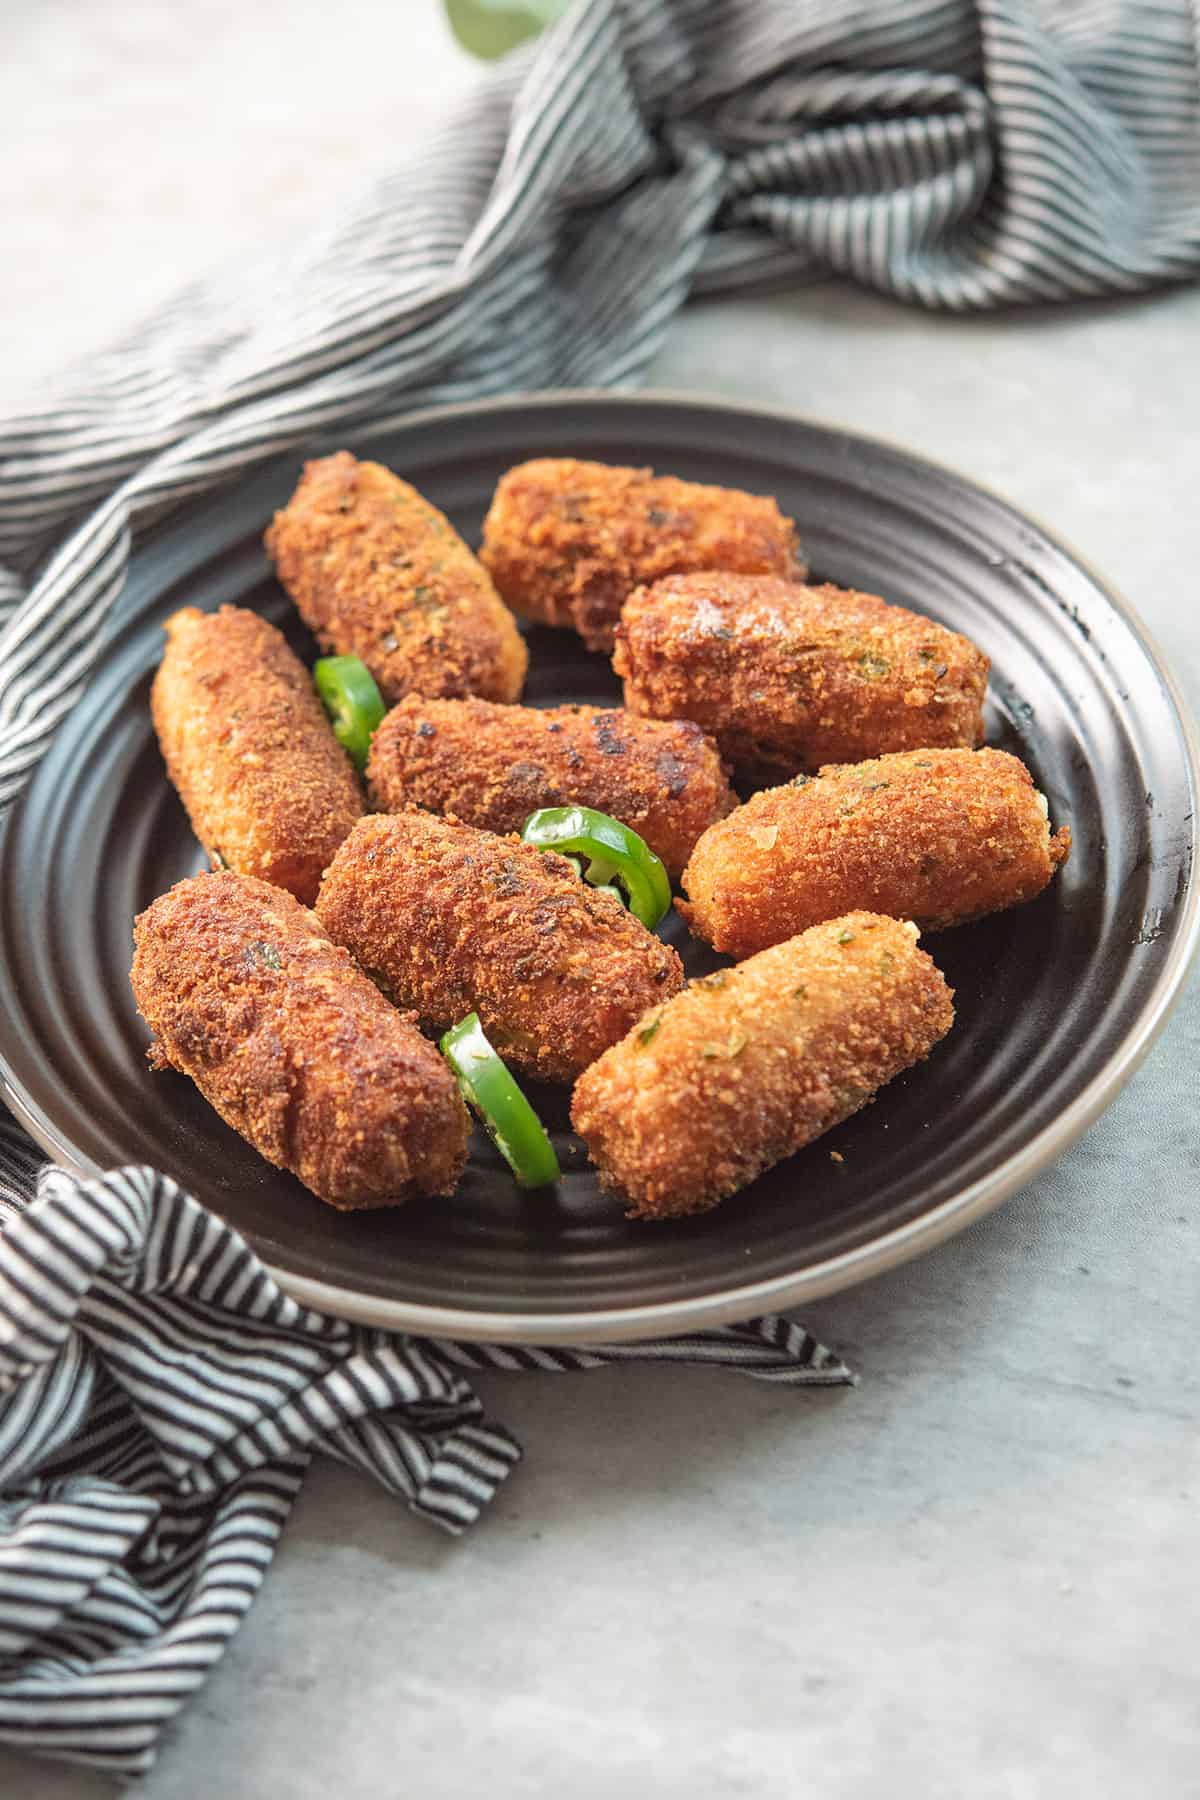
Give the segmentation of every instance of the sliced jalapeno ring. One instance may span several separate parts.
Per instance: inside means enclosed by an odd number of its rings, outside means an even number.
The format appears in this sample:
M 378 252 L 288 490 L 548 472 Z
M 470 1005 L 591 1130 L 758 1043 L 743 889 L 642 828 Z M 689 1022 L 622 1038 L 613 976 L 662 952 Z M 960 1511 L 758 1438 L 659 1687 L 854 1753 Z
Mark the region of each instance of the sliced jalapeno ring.
M 615 883 L 623 890 L 630 911 L 646 926 L 653 930 L 671 906 L 670 884 L 664 865 L 638 834 L 621 822 L 597 810 L 581 806 L 563 806 L 539 809 L 528 817 L 522 834 L 524 841 L 548 851 L 585 859 L 584 880 L 603 891 Z
M 376 683 L 364 663 L 356 656 L 344 655 L 318 659 L 313 668 L 314 684 L 330 718 L 334 735 L 361 772 L 365 767 L 373 736 L 385 714 L 385 707 Z
M 546 1187 L 559 1179 L 561 1172 L 556 1153 L 542 1123 L 505 1064 L 488 1041 L 476 1013 L 471 1013 L 444 1034 L 440 1041 L 441 1050 L 456 1077 L 463 1097 L 476 1113 L 511 1170 L 518 1185 L 524 1188 Z

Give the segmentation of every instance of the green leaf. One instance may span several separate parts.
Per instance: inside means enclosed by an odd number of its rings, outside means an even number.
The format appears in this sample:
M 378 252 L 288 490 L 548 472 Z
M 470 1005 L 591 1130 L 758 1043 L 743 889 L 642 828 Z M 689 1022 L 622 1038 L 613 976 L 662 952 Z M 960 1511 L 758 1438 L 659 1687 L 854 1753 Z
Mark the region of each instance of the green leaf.
M 522 43 L 536 36 L 565 12 L 570 0 L 444 0 L 445 9 L 453 33 L 459 43 L 471 53 L 485 60 L 497 60 Z

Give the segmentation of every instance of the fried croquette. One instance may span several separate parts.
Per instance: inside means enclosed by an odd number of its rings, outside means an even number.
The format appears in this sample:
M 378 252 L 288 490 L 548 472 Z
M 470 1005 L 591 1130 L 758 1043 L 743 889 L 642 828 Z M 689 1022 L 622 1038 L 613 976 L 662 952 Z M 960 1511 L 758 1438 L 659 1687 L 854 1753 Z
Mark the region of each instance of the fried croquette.
M 692 719 L 715 738 L 727 760 L 750 774 L 783 776 L 831 762 L 852 762 L 881 753 L 925 746 L 972 746 L 980 741 L 989 660 L 965 637 L 879 597 L 831 586 L 808 587 L 771 577 L 714 572 L 668 578 L 633 592 L 621 614 L 612 666 L 623 677 L 626 707 L 649 717 Z
M 442 1058 L 328 936 L 313 913 L 277 887 L 228 872 L 185 879 L 137 918 L 131 982 L 138 1007 L 154 1035 L 149 1060 L 189 1075 L 217 1113 L 268 1161 L 290 1171 L 323 1200 L 342 1210 L 393 1204 L 416 1195 L 451 1194 L 465 1165 L 469 1124 L 455 1079 Z
M 760 792 L 701 837 L 684 874 L 684 887 L 691 900 L 678 906 L 693 933 L 739 959 L 781 941 L 822 920 L 860 906 L 914 921 L 924 930 L 937 930 L 1023 903 L 1042 891 L 1069 852 L 1070 830 L 1064 826 L 1051 836 L 1047 803 L 1019 758 L 998 750 L 926 749 L 822 768 L 818 776 Z
M 151 710 L 167 771 L 214 866 L 273 882 L 309 905 L 315 898 L 322 872 L 364 808 L 360 786 L 348 758 L 335 739 L 308 672 L 275 627 L 255 613 L 227 605 L 212 615 L 187 606 L 166 620 L 167 647 L 151 688 Z
M 518 465 L 501 478 L 485 521 L 481 558 L 503 599 L 519 614 L 550 625 L 574 628 L 591 649 L 611 651 L 620 608 L 634 587 L 667 575 L 714 568 L 800 579 L 805 573 L 794 524 L 781 513 L 775 500 L 729 488 L 701 485 L 639 469 L 549 457 Z
M 281 582 L 325 651 L 356 655 L 368 668 L 389 704 L 410 692 L 436 697 L 480 696 L 503 703 L 520 696 L 529 658 L 513 617 L 497 595 L 490 578 L 442 514 L 407 483 L 378 463 L 360 462 L 344 451 L 308 464 L 287 507 L 276 514 L 264 540 Z
M 529 814 L 540 807 L 572 803 L 593 807 L 615 817 L 639 833 L 677 879 L 700 834 L 736 804 L 716 751 L 695 724 L 643 720 L 621 710 L 572 705 L 543 709 L 496 705 L 481 701 L 429 701 L 411 695 L 388 715 L 373 739 L 368 768 L 371 796 L 378 810 L 401 810 L 410 803 L 496 833 L 520 832 Z
M 346 947 L 398 1006 L 413 1009 L 428 1027 L 440 1031 L 475 1010 L 494 1049 L 515 1066 L 545 1080 L 571 1081 L 657 1000 L 677 992 L 683 981 L 680 959 L 611 897 L 588 888 L 565 859 L 461 823 L 414 810 L 362 819 L 328 869 L 318 901 L 318 915 L 331 936 Z
M 952 993 L 930 958 L 917 947 L 917 926 L 868 912 L 850 912 L 692 985 L 667 1003 L 648 1012 L 631 1031 L 583 1073 L 574 1090 L 571 1117 L 606 1187 L 626 1199 L 631 1217 L 664 1218 L 707 1210 L 865 1105 L 888 1080 L 926 1057 L 953 1023 Z

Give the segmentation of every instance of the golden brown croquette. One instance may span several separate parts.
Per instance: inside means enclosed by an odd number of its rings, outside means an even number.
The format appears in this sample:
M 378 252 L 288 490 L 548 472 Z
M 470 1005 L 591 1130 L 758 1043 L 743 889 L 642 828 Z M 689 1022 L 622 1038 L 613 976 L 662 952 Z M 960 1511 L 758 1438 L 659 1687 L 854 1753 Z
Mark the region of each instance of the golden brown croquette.
M 874 913 L 850 912 L 692 985 L 665 1004 L 648 1011 L 633 1029 L 583 1073 L 575 1086 L 571 1117 L 605 1186 L 625 1199 L 632 1217 L 663 1218 L 707 1210 L 865 1105 L 886 1082 L 927 1055 L 953 1023 L 952 993 L 930 958 L 917 947 L 918 928 Z
M 154 1035 L 150 1061 L 188 1074 L 218 1114 L 272 1164 L 290 1170 L 320 1198 L 341 1209 L 392 1205 L 415 1195 L 450 1194 L 465 1165 L 469 1124 L 456 1082 L 443 1059 L 328 936 L 315 916 L 278 887 L 229 872 L 186 879 L 154 902 L 136 921 L 132 984 L 137 1005 Z
M 566 859 L 461 823 L 416 810 L 362 819 L 328 869 L 317 904 L 321 922 L 400 1007 L 413 1009 L 428 1027 L 440 1031 L 474 1011 L 498 1054 L 541 1079 L 568 1081 L 624 1033 L 649 1005 L 677 991 L 683 982 L 680 959 L 611 897 L 587 887 Z
M 972 746 L 981 740 L 988 660 L 968 639 L 915 613 L 870 595 L 828 586 L 807 587 L 768 576 L 707 573 L 668 578 L 633 592 L 622 613 L 613 660 L 629 709 L 650 717 L 691 719 L 714 738 L 729 761 L 749 773 L 787 775 L 831 761 L 846 762 L 922 745 Z
M 378 463 L 360 462 L 346 451 L 307 464 L 288 506 L 276 514 L 265 541 L 281 582 L 325 651 L 356 656 L 368 667 L 389 704 L 410 692 L 439 697 L 477 696 L 506 703 L 519 698 L 529 658 L 513 617 L 496 594 L 490 578 L 442 514 L 407 483 Z
M 678 906 L 693 933 L 739 959 L 792 936 L 821 920 L 860 906 L 915 921 L 925 930 L 936 930 L 1023 903 L 1043 891 L 1070 848 L 1068 826 L 1051 835 L 1046 802 L 1020 760 L 996 749 L 899 752 L 856 764 L 826 766 L 817 776 L 761 792 L 705 833 L 695 848 L 683 880 L 690 901 Z
M 592 807 L 615 817 L 640 834 L 677 879 L 699 835 L 736 804 L 716 750 L 693 723 L 643 720 L 621 710 L 572 705 L 543 709 L 497 705 L 477 700 L 426 700 L 411 695 L 388 714 L 373 740 L 368 768 L 371 797 L 378 810 L 400 810 L 413 804 L 496 833 L 520 832 L 529 814 L 540 807 L 572 803 Z
M 167 771 L 213 864 L 272 882 L 308 904 L 314 901 L 322 872 L 364 808 L 362 793 L 351 763 L 335 739 L 308 672 L 275 627 L 255 613 L 225 605 L 212 615 L 187 606 L 166 620 L 167 647 L 151 688 L 152 714 Z
M 592 649 L 610 651 L 620 608 L 634 587 L 670 574 L 717 568 L 796 579 L 804 576 L 794 523 L 782 515 L 774 499 L 727 488 L 700 485 L 650 471 L 571 459 L 545 458 L 518 465 L 501 478 L 485 522 L 481 558 L 503 599 L 517 612 L 542 623 L 574 628 Z

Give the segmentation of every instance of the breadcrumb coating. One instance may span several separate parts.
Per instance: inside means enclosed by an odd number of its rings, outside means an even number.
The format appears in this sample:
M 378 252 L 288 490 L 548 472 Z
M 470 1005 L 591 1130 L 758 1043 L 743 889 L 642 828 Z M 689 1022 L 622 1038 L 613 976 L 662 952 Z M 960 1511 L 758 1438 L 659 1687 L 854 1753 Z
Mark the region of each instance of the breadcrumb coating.
M 329 935 L 344 945 L 399 1006 L 413 1009 L 430 1029 L 441 1031 L 475 1010 L 494 1049 L 516 1067 L 546 1080 L 569 1081 L 626 1031 L 648 1006 L 680 989 L 683 980 L 680 958 L 612 898 L 587 887 L 564 858 L 453 820 L 415 810 L 364 818 L 347 839 L 327 872 L 316 908 Z
M 137 918 L 131 982 L 138 1007 L 154 1035 L 150 1061 L 188 1075 L 220 1116 L 270 1162 L 294 1173 L 317 1196 L 341 1210 L 395 1204 L 415 1195 L 449 1195 L 465 1167 L 469 1123 L 456 1082 L 439 1053 L 385 999 L 344 950 L 333 944 L 314 914 L 281 889 L 229 872 L 185 879 Z
M 187 606 L 166 620 L 167 647 L 151 688 L 151 710 L 167 771 L 213 864 L 272 882 L 308 904 L 315 899 L 322 872 L 364 808 L 362 792 L 349 759 L 337 743 L 307 671 L 276 628 L 254 612 L 225 605 L 212 615 Z
M 820 925 L 697 983 L 654 1010 L 582 1074 L 574 1090 L 571 1117 L 606 1187 L 625 1199 L 631 1218 L 665 1218 L 708 1210 L 859 1109 L 890 1079 L 927 1055 L 953 1024 L 952 992 L 929 957 L 918 948 L 916 926 L 858 910 Z
M 929 619 L 875 596 L 830 586 L 808 587 L 767 576 L 707 573 L 668 578 L 633 592 L 622 612 L 613 660 L 630 710 L 655 718 L 690 718 L 714 738 L 728 761 L 750 774 L 781 777 L 828 762 L 851 762 L 882 753 L 923 746 L 972 746 L 981 740 L 988 660 L 969 640 Z
M 602 810 L 637 831 L 677 879 L 699 836 L 736 804 L 716 750 L 694 723 L 648 721 L 622 711 L 574 704 L 544 709 L 496 705 L 477 700 L 427 700 L 411 695 L 388 714 L 373 740 L 368 767 L 370 793 L 377 809 L 396 812 L 412 804 L 495 833 L 520 832 L 529 814 L 540 807 L 574 803 Z
M 378 463 L 360 461 L 345 451 L 308 463 L 288 506 L 276 515 L 264 538 L 281 582 L 325 651 L 358 656 L 371 672 L 389 704 L 410 692 L 439 697 L 477 696 L 506 703 L 519 698 L 528 664 L 527 651 L 511 614 L 496 594 L 492 581 L 447 519 L 409 484 Z
M 1000 750 L 926 749 L 822 768 L 818 776 L 759 793 L 700 838 L 682 881 L 689 898 L 678 906 L 693 932 L 720 950 L 740 958 L 790 937 L 821 920 L 860 906 L 914 921 L 926 931 L 948 927 L 1026 902 L 1045 889 L 1070 849 L 1070 830 L 1065 825 L 1051 836 L 1047 804 L 1021 760 Z
M 545 458 L 520 464 L 501 477 L 485 522 L 481 558 L 505 601 L 517 612 L 545 624 L 575 628 L 591 649 L 611 651 L 620 609 L 633 588 L 671 574 L 715 568 L 801 579 L 805 573 L 793 522 L 782 515 L 775 500 L 729 488 L 702 485 L 638 469 L 572 459 Z

